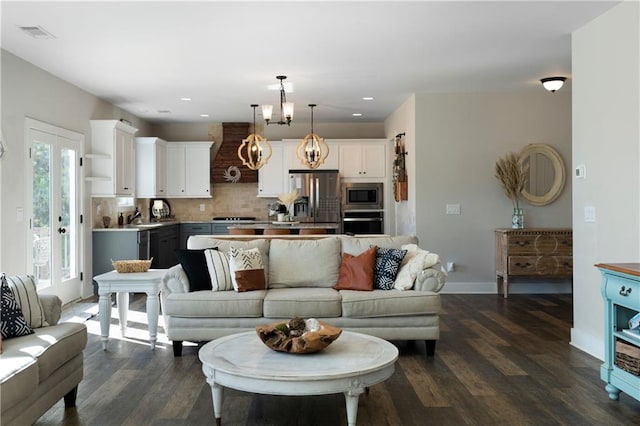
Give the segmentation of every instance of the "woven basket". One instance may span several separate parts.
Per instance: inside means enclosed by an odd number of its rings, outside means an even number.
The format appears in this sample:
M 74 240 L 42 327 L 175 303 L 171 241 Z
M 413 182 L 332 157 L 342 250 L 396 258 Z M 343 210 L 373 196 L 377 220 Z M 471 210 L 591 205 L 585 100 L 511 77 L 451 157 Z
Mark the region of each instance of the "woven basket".
M 120 273 L 128 273 L 145 272 L 151 267 L 152 259 L 148 260 L 125 260 L 113 261 L 112 259 L 112 264 L 116 271 Z
M 640 376 L 640 349 L 634 346 L 628 345 L 617 340 L 616 345 L 616 351 L 614 363 L 617 367 L 634 375 Z

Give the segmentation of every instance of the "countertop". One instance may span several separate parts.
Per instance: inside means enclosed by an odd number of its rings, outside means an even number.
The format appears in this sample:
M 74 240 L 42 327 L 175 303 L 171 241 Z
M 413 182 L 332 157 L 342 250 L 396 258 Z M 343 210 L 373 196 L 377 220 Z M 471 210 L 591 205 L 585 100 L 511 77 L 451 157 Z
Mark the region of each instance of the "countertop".
M 177 225 L 181 223 L 186 223 L 188 222 L 174 221 L 164 221 L 162 222 L 151 222 L 135 223 L 124 225 L 119 226 L 117 225 L 112 227 L 106 228 L 95 228 L 91 229 L 95 232 L 112 231 L 134 231 L 136 232 L 144 230 L 157 229 L 167 226 L 173 225 Z
M 150 222 L 136 223 L 119 226 L 118 225 L 108 228 L 93 228 L 93 232 L 116 231 L 132 231 L 136 232 L 145 230 L 158 229 L 167 226 L 185 224 L 192 224 L 229 223 L 229 228 L 240 229 L 264 229 L 275 228 L 298 229 L 333 229 L 337 230 L 341 227 L 339 223 L 315 223 L 305 222 L 283 223 L 278 223 L 274 221 L 258 220 L 252 222 L 248 221 L 237 222 L 233 221 L 193 220 L 176 220 L 174 221 Z
M 280 223 L 268 221 L 256 221 L 253 223 L 233 224 L 228 227 L 230 229 L 275 229 L 273 228 L 282 229 L 340 229 L 340 223 L 310 223 L 308 222 Z

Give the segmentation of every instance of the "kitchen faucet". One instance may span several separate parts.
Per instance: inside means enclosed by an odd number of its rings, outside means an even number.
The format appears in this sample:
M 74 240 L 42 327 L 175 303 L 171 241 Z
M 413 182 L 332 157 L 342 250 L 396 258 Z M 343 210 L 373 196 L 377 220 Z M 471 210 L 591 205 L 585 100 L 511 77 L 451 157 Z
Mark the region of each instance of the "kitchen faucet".
M 136 208 L 135 211 L 133 215 L 128 215 L 127 218 L 127 224 L 131 224 L 135 219 L 140 218 L 143 216 L 136 206 Z

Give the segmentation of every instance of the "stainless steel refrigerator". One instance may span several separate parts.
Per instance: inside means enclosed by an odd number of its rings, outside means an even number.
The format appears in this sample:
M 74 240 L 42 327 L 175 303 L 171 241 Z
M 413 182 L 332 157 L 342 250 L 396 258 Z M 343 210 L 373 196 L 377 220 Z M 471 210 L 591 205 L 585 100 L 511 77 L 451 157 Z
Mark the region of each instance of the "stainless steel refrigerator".
M 321 223 L 335 223 L 339 224 L 341 221 L 341 191 L 340 178 L 338 170 L 299 170 L 289 170 L 289 190 L 291 191 L 295 189 L 298 193 L 298 198 L 294 203 L 294 218 L 296 221 Z

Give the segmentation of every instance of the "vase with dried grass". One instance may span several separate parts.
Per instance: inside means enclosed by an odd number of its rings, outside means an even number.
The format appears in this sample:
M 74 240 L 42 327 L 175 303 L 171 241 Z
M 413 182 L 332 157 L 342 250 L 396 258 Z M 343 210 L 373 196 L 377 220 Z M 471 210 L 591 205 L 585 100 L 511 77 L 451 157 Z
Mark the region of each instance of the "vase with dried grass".
M 522 191 L 527 181 L 529 172 L 529 166 L 520 162 L 518 156 L 513 153 L 509 153 L 504 157 L 497 160 L 495 167 L 495 176 L 499 181 L 507 197 L 513 204 L 514 209 L 512 216 L 512 228 L 517 228 L 519 229 L 524 227 L 524 222 L 523 211 L 519 204 Z

